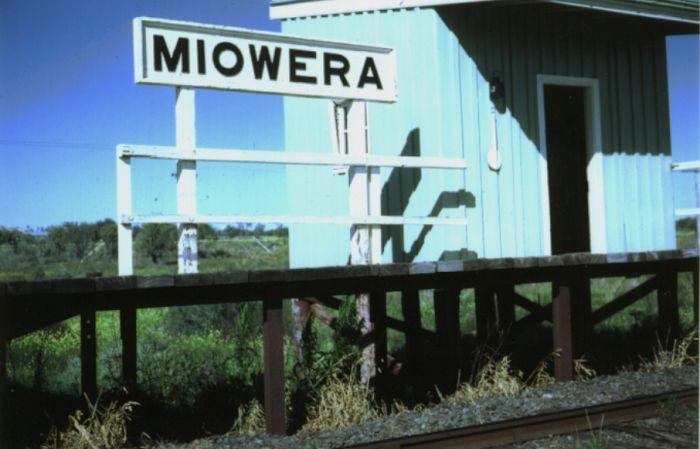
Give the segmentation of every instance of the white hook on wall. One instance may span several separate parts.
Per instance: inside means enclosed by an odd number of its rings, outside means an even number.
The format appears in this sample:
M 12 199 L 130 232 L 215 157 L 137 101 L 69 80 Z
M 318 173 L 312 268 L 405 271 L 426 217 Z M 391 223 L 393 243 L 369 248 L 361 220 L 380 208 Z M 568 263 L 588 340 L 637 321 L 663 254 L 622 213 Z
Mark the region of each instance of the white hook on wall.
M 487 161 L 490 169 L 494 171 L 499 171 L 502 165 L 502 161 L 498 146 L 497 127 L 497 112 L 494 107 L 491 111 L 492 119 L 492 146 L 488 153 L 487 157 Z

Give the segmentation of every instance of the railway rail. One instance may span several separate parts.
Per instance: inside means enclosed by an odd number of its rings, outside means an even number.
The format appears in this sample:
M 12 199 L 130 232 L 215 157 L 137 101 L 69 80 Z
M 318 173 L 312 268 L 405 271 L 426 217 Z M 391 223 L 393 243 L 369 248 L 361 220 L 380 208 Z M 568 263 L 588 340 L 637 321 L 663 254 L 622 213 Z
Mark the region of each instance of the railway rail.
M 587 431 L 625 422 L 648 418 L 657 415 L 660 404 L 671 400 L 676 404 L 698 402 L 698 387 L 686 389 L 603 404 L 561 411 L 555 411 L 526 417 L 467 427 L 411 436 L 352 446 L 351 449 L 402 449 L 406 448 L 417 449 L 473 449 L 493 447 L 497 445 L 510 444 L 558 435 Z

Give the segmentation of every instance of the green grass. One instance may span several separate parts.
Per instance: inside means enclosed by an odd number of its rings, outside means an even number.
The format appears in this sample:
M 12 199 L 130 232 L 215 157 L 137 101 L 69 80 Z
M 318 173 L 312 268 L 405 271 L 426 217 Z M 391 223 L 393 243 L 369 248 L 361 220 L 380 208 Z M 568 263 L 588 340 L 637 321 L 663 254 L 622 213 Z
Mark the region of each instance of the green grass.
M 138 384 L 145 392 L 170 404 L 193 405 L 199 397 L 219 384 L 243 383 L 252 386 L 255 376 L 262 371 L 261 313 L 254 305 L 244 311 L 223 305 L 139 310 L 137 322 L 138 348 Z M 12 340 L 8 353 L 8 374 L 11 381 L 17 386 L 59 394 L 79 395 L 80 363 L 79 318 L 75 317 L 46 329 Z M 288 267 L 288 242 L 286 237 L 277 236 L 241 237 L 199 241 L 199 272 L 262 269 L 283 269 Z M 121 345 L 118 311 L 97 313 L 98 389 L 113 390 L 118 388 L 121 365 Z M 0 273 L 0 280 L 39 279 L 78 277 L 97 272 L 105 276 L 117 275 L 117 263 L 101 257 L 82 261 L 52 262 L 39 266 L 25 266 Z M 177 272 L 176 260 L 166 258 L 163 263 L 153 264 L 147 256 L 136 253 L 135 274 L 173 274 Z M 231 322 L 213 322 L 223 313 Z M 187 317 L 197 320 L 199 325 L 186 326 Z M 241 336 L 236 330 L 249 333 Z
M 263 235 L 259 237 L 245 236 L 230 238 L 221 237 L 215 240 L 202 240 L 198 241 L 199 259 L 199 271 L 205 273 L 215 272 L 288 268 L 288 237 Z M 81 260 L 66 258 L 47 258 L 38 262 L 15 264 L 8 264 L 0 273 L 0 281 L 35 280 L 83 277 L 98 272 L 102 277 L 118 276 L 117 259 L 110 259 L 101 253 Z M 134 260 L 134 270 L 137 275 L 177 274 L 177 258 L 172 254 L 159 263 L 154 263 L 145 254 L 141 254 L 137 248 Z

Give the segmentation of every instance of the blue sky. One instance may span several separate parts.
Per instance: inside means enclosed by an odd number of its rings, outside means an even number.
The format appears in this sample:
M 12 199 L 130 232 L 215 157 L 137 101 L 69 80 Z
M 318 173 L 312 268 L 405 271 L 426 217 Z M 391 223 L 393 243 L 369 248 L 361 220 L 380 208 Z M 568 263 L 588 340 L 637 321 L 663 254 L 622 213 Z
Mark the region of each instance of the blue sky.
M 78 0 L 4 0 L 0 22 L 0 182 L 0 225 L 12 227 L 47 226 L 69 221 L 93 221 L 107 217 L 115 218 L 115 145 L 119 143 L 174 145 L 174 88 L 138 86 L 133 83 L 131 18 L 147 16 L 277 31 L 280 23 L 269 20 L 266 0 L 209 0 L 205 2 L 166 0 L 124 0 L 117 2 Z M 282 97 L 201 90 L 197 92 L 197 144 L 204 147 L 283 150 Z M 200 213 L 288 214 L 278 192 L 285 188 L 284 168 L 277 166 L 200 164 L 198 183 Z M 683 36 L 669 40 L 669 69 L 674 160 L 698 159 L 698 38 Z M 175 212 L 174 162 L 138 161 L 134 163 L 134 207 L 137 212 Z M 676 207 L 694 207 L 693 175 L 676 175 Z

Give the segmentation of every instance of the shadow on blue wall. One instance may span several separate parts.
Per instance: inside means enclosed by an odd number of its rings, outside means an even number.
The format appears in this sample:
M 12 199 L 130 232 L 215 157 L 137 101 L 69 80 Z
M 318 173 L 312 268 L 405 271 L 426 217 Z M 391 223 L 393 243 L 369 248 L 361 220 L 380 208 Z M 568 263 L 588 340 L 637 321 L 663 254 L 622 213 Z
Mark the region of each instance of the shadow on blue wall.
M 421 168 L 394 168 L 382 190 L 381 197 L 382 215 L 404 216 L 412 195 L 416 191 L 421 180 Z M 413 262 L 424 246 L 425 241 L 433 226 L 429 225 L 423 226 L 418 236 L 411 244 L 410 249 L 406 250 L 404 226 L 394 225 L 382 227 L 382 246 L 383 252 L 390 240 L 392 247 L 393 262 Z M 465 207 L 474 208 L 476 204 L 475 196 L 470 192 L 461 189 L 456 191 L 444 191 L 439 194 L 428 216 L 437 218 L 443 209 Z M 408 135 L 400 156 L 420 157 L 420 128 L 414 128 Z M 445 260 L 476 258 L 478 254 L 463 248 L 458 250 L 443 252 L 440 259 Z

